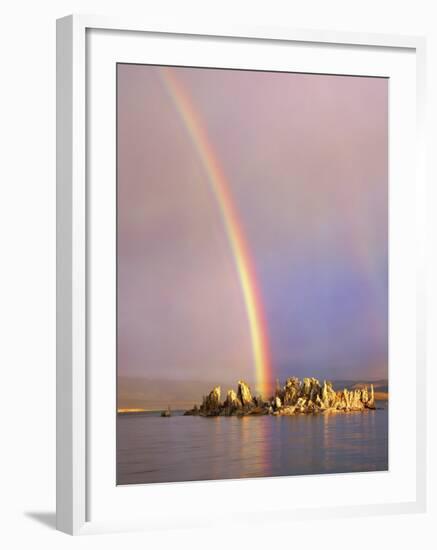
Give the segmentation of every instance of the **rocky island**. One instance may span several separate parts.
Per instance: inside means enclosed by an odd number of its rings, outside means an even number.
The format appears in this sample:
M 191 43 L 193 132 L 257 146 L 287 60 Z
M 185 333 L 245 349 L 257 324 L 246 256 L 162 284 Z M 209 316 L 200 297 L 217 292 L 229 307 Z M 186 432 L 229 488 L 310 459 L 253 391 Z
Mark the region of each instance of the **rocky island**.
M 187 415 L 195 415 L 208 417 L 221 416 L 276 415 L 283 415 L 356 412 L 375 409 L 375 398 L 373 384 L 370 384 L 370 390 L 367 386 L 357 389 L 336 391 L 331 382 L 325 380 L 322 385 L 317 378 L 305 378 L 301 381 L 295 377 L 289 377 L 282 387 L 277 381 L 275 394 L 265 401 L 261 396 L 253 396 L 247 383 L 242 380 L 238 382 L 237 392 L 229 390 L 224 401 L 221 400 L 221 386 L 214 387 L 208 395 L 204 396 L 200 408 L 196 405 L 183 414 Z

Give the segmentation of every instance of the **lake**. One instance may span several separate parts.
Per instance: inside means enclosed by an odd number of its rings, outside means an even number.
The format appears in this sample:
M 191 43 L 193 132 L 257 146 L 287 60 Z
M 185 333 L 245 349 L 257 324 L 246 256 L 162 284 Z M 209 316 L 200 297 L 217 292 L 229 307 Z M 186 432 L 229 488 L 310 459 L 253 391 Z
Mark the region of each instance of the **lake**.
M 284 416 L 220 417 L 206 418 L 175 413 L 169 418 L 161 418 L 158 413 L 117 415 L 117 484 L 131 484 L 202 480 L 246 478 L 351 472 L 379 471 L 388 469 L 388 413 L 387 402 L 378 403 L 379 409 L 360 413 L 348 413 Z

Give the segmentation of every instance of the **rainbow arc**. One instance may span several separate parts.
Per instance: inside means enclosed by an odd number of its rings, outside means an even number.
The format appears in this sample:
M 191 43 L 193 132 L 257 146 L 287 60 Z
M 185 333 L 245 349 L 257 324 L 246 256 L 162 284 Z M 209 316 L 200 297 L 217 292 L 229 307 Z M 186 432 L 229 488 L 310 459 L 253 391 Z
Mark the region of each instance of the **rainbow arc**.
M 272 389 L 271 382 L 271 366 L 269 357 L 267 333 L 261 298 L 249 250 L 230 191 L 230 187 L 199 116 L 189 96 L 171 68 L 160 68 L 160 74 L 164 85 L 178 113 L 182 120 L 193 145 L 199 156 L 218 205 L 234 260 L 244 301 L 249 326 L 256 381 L 256 389 L 264 395 Z

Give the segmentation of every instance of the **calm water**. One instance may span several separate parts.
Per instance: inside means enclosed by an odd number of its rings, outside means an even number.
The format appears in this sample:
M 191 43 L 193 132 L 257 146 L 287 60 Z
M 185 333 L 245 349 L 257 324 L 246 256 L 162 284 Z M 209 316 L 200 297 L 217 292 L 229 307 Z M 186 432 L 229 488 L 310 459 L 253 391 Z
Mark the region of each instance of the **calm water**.
M 162 418 L 154 414 L 117 416 L 117 484 L 145 483 L 271 476 L 388 470 L 388 410 L 386 409 L 361 413 L 322 415 L 302 415 L 287 417 L 225 417 L 207 418 L 175 415 L 170 418 Z

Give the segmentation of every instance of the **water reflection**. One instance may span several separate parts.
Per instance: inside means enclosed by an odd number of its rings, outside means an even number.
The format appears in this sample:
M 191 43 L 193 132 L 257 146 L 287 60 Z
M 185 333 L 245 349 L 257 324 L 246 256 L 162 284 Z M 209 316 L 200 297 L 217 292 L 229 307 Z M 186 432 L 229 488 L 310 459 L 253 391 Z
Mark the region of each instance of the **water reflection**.
M 378 410 L 364 413 L 307 415 L 287 417 L 227 417 L 207 418 L 175 416 L 165 419 L 152 415 L 118 417 L 117 444 L 117 478 L 119 484 L 218 479 L 286 475 L 384 470 L 388 469 L 388 410 Z

